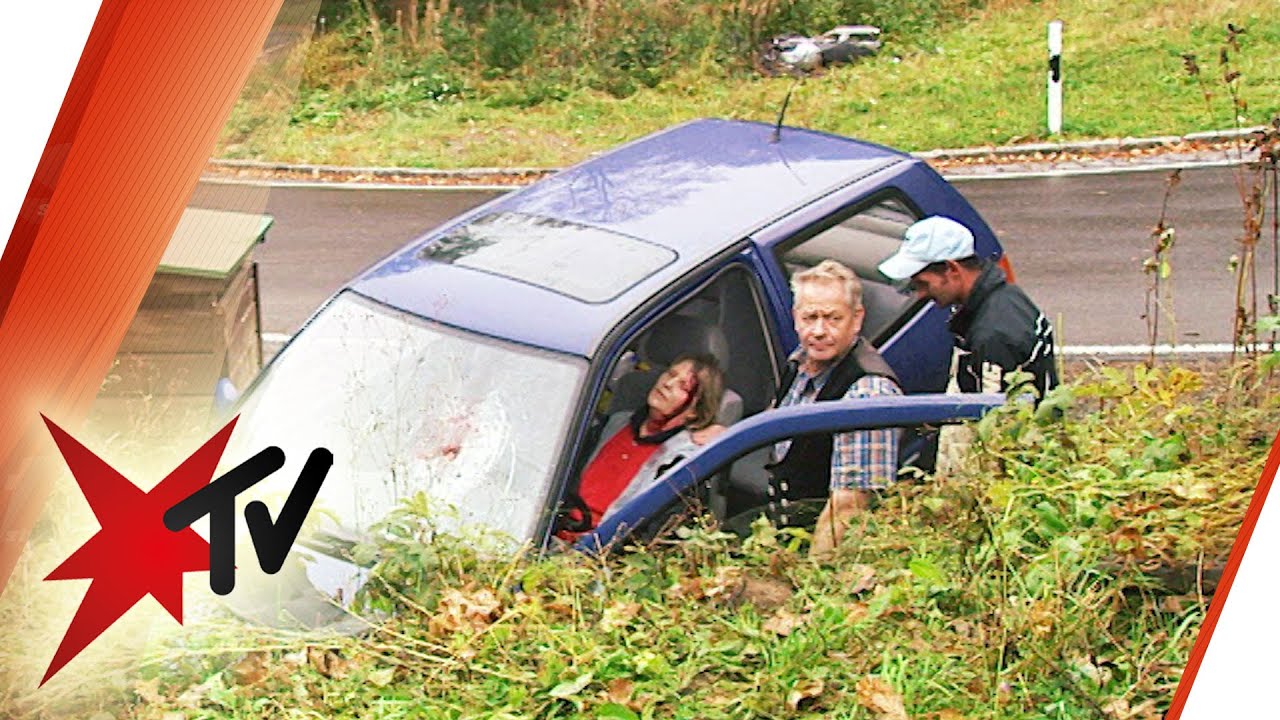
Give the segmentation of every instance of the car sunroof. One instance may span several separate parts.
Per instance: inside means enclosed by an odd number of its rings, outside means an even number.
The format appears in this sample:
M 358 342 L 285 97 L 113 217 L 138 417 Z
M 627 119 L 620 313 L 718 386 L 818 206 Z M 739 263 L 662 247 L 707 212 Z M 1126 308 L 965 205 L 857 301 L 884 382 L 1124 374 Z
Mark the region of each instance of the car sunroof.
M 501 212 L 483 216 L 436 239 L 420 252 L 421 258 L 474 269 L 510 278 L 592 303 L 607 302 L 673 261 L 677 256 L 674 250 L 632 237 L 575 223 L 520 213 Z

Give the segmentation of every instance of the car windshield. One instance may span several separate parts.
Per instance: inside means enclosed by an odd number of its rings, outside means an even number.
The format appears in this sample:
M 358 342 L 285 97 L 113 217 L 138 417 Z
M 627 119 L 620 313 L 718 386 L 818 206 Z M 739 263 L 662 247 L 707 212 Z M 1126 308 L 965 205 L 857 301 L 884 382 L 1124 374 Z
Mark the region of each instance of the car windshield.
M 254 453 L 273 444 L 285 450 L 287 464 L 264 483 L 268 492 L 287 494 L 312 449 L 324 446 L 335 457 L 315 508 L 344 529 L 361 533 L 418 490 L 458 511 L 441 513 L 443 525 L 477 524 L 499 530 L 519 542 L 530 539 L 537 527 L 586 368 L 584 359 L 522 346 L 451 328 L 382 306 L 348 291 L 327 305 L 269 367 L 242 407 L 236 445 Z

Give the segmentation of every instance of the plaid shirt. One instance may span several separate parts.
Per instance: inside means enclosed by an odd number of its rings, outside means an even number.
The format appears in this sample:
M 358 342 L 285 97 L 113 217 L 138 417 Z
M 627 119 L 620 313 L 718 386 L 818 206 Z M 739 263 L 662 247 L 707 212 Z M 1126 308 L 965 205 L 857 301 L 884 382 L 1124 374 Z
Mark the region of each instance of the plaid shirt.
M 896 479 L 899 430 L 894 427 L 834 434 L 831 471 L 831 489 L 872 489 L 885 487 Z M 817 395 L 830 376 L 833 364 L 815 376 L 798 369 L 795 379 L 780 403 L 780 407 L 815 402 Z M 901 390 L 893 380 L 881 376 L 865 375 L 852 384 L 843 398 L 861 398 L 885 395 L 901 395 Z M 774 461 L 784 457 L 791 444 L 791 440 L 784 440 L 774 445 Z M 791 358 L 803 367 L 805 356 L 800 349 Z

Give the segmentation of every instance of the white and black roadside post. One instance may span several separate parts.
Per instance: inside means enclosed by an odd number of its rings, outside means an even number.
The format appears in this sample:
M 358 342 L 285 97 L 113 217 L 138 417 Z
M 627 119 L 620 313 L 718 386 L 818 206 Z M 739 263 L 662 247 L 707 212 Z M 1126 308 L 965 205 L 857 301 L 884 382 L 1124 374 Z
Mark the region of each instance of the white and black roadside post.
M 1057 134 L 1061 132 L 1062 122 L 1062 74 L 1061 70 L 1062 30 L 1063 23 L 1058 20 L 1048 22 L 1048 48 L 1049 52 L 1047 108 L 1048 130 L 1050 134 Z

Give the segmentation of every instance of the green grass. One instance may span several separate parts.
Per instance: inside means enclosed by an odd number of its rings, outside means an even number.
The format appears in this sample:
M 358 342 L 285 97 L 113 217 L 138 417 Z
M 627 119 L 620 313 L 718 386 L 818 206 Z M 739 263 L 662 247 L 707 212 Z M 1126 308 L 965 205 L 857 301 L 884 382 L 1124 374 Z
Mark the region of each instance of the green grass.
M 1065 22 L 1063 139 L 1161 135 L 1234 127 L 1236 123 L 1217 58 L 1228 21 L 1248 29 L 1231 63 L 1243 74 L 1238 86 L 1249 107 L 1239 120 L 1242 125 L 1262 124 L 1280 112 L 1280 17 L 1269 0 L 1178 0 L 1156 4 L 1123 0 L 1065 0 L 1034 3 L 1010 0 L 990 6 L 967 22 L 938 31 L 936 48 L 907 51 L 890 43 L 879 58 L 806 79 L 791 101 L 787 123 L 863 138 L 909 150 L 1011 143 L 1045 139 L 1045 22 L 1057 18 Z M 617 144 L 680 121 L 705 115 L 772 121 L 791 80 L 734 73 L 706 58 L 673 77 L 620 100 L 605 92 L 559 84 L 530 70 L 522 77 L 430 76 L 451 89 L 438 100 L 398 101 L 397 90 L 377 92 L 354 81 L 321 96 L 303 93 L 317 107 L 301 110 L 288 93 L 251 88 L 223 134 L 222 157 L 339 164 L 420 167 L 560 167 Z M 1200 80 L 1186 76 L 1181 54 L 1194 52 L 1204 73 Z M 335 68 L 334 58 L 305 60 L 359 78 L 361 67 Z M 316 43 L 316 52 L 333 52 L 332 43 Z M 1208 106 L 1202 94 L 1207 87 L 1213 94 Z
M 978 424 L 976 449 L 951 477 L 897 485 L 828 563 L 807 558 L 807 535 L 760 528 L 744 543 L 696 522 L 678 533 L 681 539 L 596 560 L 575 554 L 491 560 L 448 538 L 423 539 L 431 523 L 409 505 L 394 520 L 407 534 L 389 534 L 367 600 L 372 630 L 356 637 L 299 636 L 248 630 L 214 618 L 151 650 L 140 666 L 135 653 L 119 657 L 117 681 L 94 694 L 73 679 L 62 684 L 59 706 L 20 693 L 0 698 L 0 713 L 19 710 L 30 716 L 88 715 L 92 709 L 139 718 L 309 717 L 556 718 L 894 718 L 897 707 L 913 718 L 1155 718 L 1167 708 L 1208 604 L 1194 581 L 1198 564 L 1226 558 L 1280 418 L 1277 396 L 1242 386 L 1239 374 L 1204 379 L 1191 371 L 1129 371 L 1108 370 L 1078 380 L 1036 415 L 1027 407 L 1009 407 Z M 7 622 L 5 657 L 12 665 L 23 647 Z M 1155 568 L 1183 571 L 1182 581 L 1156 581 Z M 1064 421 L 1048 418 L 1049 406 L 1070 406 Z

